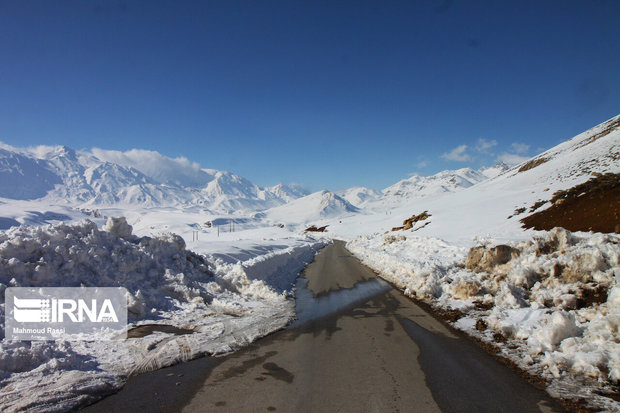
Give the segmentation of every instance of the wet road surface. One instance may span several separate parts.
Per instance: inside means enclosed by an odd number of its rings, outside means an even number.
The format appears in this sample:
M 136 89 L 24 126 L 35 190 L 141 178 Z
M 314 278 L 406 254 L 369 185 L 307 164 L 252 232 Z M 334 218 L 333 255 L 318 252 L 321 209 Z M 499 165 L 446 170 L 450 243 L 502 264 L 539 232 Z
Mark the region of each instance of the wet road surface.
M 244 349 L 225 357 L 201 359 L 131 378 L 121 391 L 86 409 L 95 412 L 126 411 L 174 412 L 454 412 L 550 412 L 562 410 L 547 394 L 533 387 L 514 372 L 483 351 L 473 342 L 454 333 L 388 284 L 380 280 L 347 251 L 342 242 L 336 242 L 320 252 L 298 281 L 297 308 L 300 319 L 289 328 L 262 339 Z

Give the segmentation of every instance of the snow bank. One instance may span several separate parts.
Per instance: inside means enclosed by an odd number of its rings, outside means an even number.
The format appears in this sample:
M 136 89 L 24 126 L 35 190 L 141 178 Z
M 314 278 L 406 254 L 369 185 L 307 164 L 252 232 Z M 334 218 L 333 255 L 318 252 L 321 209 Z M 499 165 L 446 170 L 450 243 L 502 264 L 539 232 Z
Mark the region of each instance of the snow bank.
M 16 227 L 0 234 L 0 292 L 11 286 L 123 286 L 129 291 L 129 339 L 91 342 L 0 342 L 0 411 L 62 411 L 89 403 L 118 389 L 131 374 L 161 367 L 206 354 L 222 354 L 233 350 L 284 326 L 294 318 L 294 303 L 291 298 L 294 279 L 324 242 L 307 238 L 290 240 L 290 246 L 259 256 L 255 254 L 245 261 L 233 263 L 188 251 L 182 237 L 167 233 L 156 237 L 136 237 L 124 218 L 110 218 L 102 231 L 92 222 L 87 220 L 77 224 L 40 227 Z M 172 326 L 187 334 L 177 335 L 165 332 L 162 326 Z M 4 296 L 0 304 L 0 317 L 4 315 Z
M 573 233 L 557 228 L 529 241 L 515 242 L 494 246 L 490 240 L 479 241 L 479 245 L 470 248 L 455 246 L 434 238 L 383 235 L 363 236 L 348 243 L 347 248 L 364 262 L 400 288 L 409 296 L 429 301 L 439 307 L 459 310 L 463 314 L 454 326 L 501 347 L 501 351 L 525 369 L 550 380 L 553 391 L 565 397 L 585 397 L 609 408 L 620 408 L 620 404 L 593 391 L 595 387 L 604 394 L 620 382 L 620 289 L 617 285 L 617 278 L 620 274 L 620 238 L 614 235 Z

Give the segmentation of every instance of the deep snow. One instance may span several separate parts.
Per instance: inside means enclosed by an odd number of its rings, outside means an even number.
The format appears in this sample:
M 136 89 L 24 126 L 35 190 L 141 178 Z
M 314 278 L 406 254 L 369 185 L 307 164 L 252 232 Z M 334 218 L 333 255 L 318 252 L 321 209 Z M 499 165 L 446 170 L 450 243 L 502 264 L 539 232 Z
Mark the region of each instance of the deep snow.
M 326 242 L 306 237 L 286 237 L 264 242 L 221 242 L 212 254 L 200 255 L 188 250 L 181 236 L 169 233 L 153 237 L 133 235 L 131 227 L 124 218 L 110 219 L 101 231 L 95 223 L 86 220 L 76 224 L 36 227 L 17 227 L 0 234 L 0 291 L 10 286 L 123 286 L 129 291 L 128 306 L 130 339 L 124 340 L 29 342 L 12 342 L 4 340 L 0 343 L 0 411 L 62 411 L 91 402 L 118 389 L 130 374 L 162 367 L 202 355 L 227 353 L 288 324 L 295 316 L 292 292 L 297 275 Z M 157 331 L 144 337 L 131 337 L 132 328 L 152 324 L 174 326 L 192 334 L 176 335 Z M 4 316 L 4 300 L 2 296 L 0 316 Z M 200 251 L 199 240 L 192 245 Z

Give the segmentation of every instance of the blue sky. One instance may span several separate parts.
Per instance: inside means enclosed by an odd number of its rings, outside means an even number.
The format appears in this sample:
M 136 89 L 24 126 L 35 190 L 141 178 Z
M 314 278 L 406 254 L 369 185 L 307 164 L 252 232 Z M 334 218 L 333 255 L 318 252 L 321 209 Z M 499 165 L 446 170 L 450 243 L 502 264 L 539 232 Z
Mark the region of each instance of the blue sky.
M 77 149 L 152 149 L 171 157 L 185 156 L 205 167 L 233 171 L 263 186 L 294 181 L 314 190 L 362 185 L 381 189 L 415 172 L 426 175 L 448 168 L 489 165 L 500 159 L 517 160 L 552 146 L 620 113 L 620 2 L 616 1 L 227 1 L 100 1 L 0 1 L 0 141 L 16 146 L 64 144 Z

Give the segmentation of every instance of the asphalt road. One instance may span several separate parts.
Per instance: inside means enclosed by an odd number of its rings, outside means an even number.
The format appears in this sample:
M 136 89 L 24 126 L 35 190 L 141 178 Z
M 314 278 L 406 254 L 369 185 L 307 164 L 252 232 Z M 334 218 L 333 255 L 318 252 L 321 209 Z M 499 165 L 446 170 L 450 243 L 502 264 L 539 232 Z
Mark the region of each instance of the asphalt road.
M 95 412 L 126 411 L 173 412 L 435 412 L 554 412 L 563 410 L 545 393 L 535 388 L 469 340 L 452 331 L 403 295 L 375 277 L 374 273 L 350 254 L 339 241 L 323 249 L 298 281 L 298 311 L 301 319 L 291 327 L 260 340 L 240 351 L 225 357 L 201 359 L 131 378 L 123 390 L 86 409 Z

